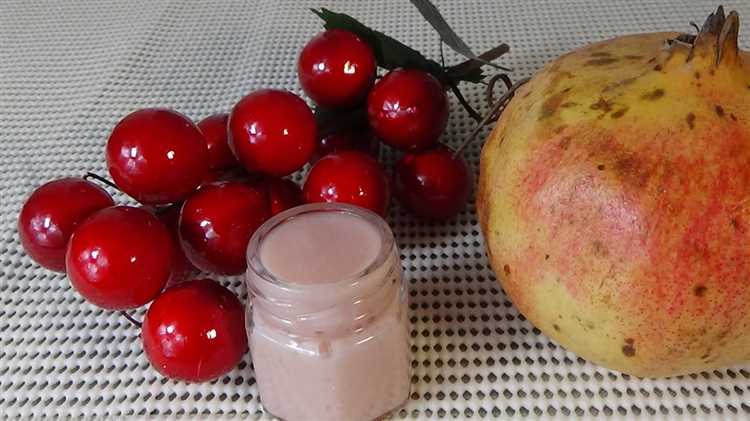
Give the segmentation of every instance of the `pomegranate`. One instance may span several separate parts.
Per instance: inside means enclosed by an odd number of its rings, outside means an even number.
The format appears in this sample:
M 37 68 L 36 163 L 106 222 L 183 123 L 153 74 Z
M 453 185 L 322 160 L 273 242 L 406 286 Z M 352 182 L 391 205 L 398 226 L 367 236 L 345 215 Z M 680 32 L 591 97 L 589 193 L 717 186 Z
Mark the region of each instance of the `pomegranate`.
M 539 329 L 571 351 L 608 368 L 643 377 L 669 376 L 702 371 L 750 360 L 750 54 L 738 50 L 738 14 L 719 9 L 710 16 L 697 36 L 675 33 L 651 33 L 621 37 L 583 47 L 551 62 L 515 94 L 490 135 L 482 151 L 477 207 L 490 261 L 503 287 L 518 309 Z

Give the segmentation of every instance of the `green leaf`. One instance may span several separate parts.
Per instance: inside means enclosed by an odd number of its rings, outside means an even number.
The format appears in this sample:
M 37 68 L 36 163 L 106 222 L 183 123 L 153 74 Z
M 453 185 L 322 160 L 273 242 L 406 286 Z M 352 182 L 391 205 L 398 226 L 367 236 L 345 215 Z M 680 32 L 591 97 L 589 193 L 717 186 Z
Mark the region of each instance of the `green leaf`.
M 442 41 L 456 52 L 469 59 L 477 63 L 488 65 L 504 70 L 508 70 L 500 66 L 492 63 L 492 59 L 486 59 L 483 55 L 477 56 L 471 49 L 458 35 L 450 26 L 434 4 L 428 0 L 410 0 L 411 2 L 438 33 Z
M 476 56 L 470 48 L 456 33 L 450 26 L 440 13 L 438 9 L 428 0 L 410 0 L 411 2 L 438 33 L 444 43 L 463 56 L 469 58 L 476 58 Z
M 325 29 L 341 29 L 355 33 L 361 38 L 372 48 L 379 66 L 388 70 L 400 67 L 416 68 L 430 73 L 443 83 L 447 85 L 460 81 L 477 82 L 481 81 L 483 76 L 481 70 L 461 74 L 456 77 L 449 76 L 439 63 L 425 57 L 421 53 L 381 32 L 371 29 L 348 15 L 334 12 L 325 8 L 318 10 L 312 9 L 313 12 L 323 20 Z
M 470 59 L 446 69 L 447 74 L 453 79 L 461 79 L 467 76 L 472 77 L 476 77 L 477 74 L 482 75 L 482 67 L 485 61 L 491 61 L 501 56 L 510 51 L 510 47 L 506 44 L 501 44 L 483 53 L 479 57 L 481 60 Z M 510 71 L 510 69 L 502 68 L 503 70 Z

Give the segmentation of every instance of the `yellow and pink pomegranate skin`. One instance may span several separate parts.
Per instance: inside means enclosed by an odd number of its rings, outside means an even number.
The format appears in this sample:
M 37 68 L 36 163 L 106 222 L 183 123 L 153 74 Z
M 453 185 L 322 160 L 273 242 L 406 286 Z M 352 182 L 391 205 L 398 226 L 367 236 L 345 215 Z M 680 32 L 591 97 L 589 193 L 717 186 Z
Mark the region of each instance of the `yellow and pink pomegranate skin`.
M 711 15 L 697 37 L 676 33 L 653 33 L 625 36 L 587 46 L 553 60 L 515 94 L 483 147 L 476 206 L 491 263 L 504 289 L 522 314 L 549 337 L 591 362 L 618 371 L 644 377 L 668 376 L 702 371 L 750 360 L 750 55 L 737 49 L 739 16 L 719 10 Z

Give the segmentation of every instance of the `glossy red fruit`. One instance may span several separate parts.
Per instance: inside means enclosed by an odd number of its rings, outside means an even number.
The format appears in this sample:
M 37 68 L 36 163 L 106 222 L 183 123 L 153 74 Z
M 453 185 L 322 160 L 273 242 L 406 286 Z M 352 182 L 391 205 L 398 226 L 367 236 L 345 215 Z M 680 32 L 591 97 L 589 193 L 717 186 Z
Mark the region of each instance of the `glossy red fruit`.
M 66 254 L 66 267 L 69 280 L 74 287 L 85 299 L 102 308 L 113 310 L 122 310 L 140 307 L 153 299 L 161 292 L 171 273 L 175 246 L 166 227 L 156 216 L 144 209 L 127 206 L 115 206 L 98 211 L 81 223 L 71 237 Z
M 266 194 L 260 189 L 239 181 L 225 181 L 203 185 L 185 201 L 180 214 L 179 230 L 182 248 L 190 261 L 200 270 L 222 275 L 238 275 L 244 273 L 246 266 L 246 248 L 251 236 L 258 227 L 270 217 L 270 208 Z
M 202 279 L 184 282 L 169 289 L 156 298 L 149 308 L 143 321 L 141 336 L 145 353 L 153 367 L 163 375 L 170 378 L 190 382 L 201 382 L 213 380 L 225 374 L 238 365 L 248 348 L 243 307 L 236 295 L 213 280 Z
M 383 216 L 387 213 L 390 196 L 388 179 L 386 174 L 375 159 L 364 153 L 357 151 L 340 151 L 328 155 L 320 159 L 311 169 L 303 187 L 303 195 L 306 203 L 323 202 L 339 202 L 352 204 L 369 209 Z
M 167 228 L 173 240 L 175 253 L 173 257 L 172 269 L 171 274 L 167 282 L 165 287 L 170 287 L 187 279 L 196 269 L 194 265 L 188 260 L 180 244 L 179 229 L 179 217 L 182 206 L 182 203 L 176 203 L 165 208 L 159 209 L 154 212 L 159 219 Z
M 446 127 L 449 113 L 447 97 L 441 83 L 428 73 L 413 69 L 397 69 L 390 72 L 377 82 L 369 94 L 367 102 L 368 120 L 376 135 L 385 143 L 395 148 L 406 151 L 423 150 L 435 144 Z
M 441 145 L 436 148 L 426 151 L 406 154 L 397 163 L 395 168 L 394 185 L 396 195 L 401 203 L 414 214 L 428 219 L 447 219 L 455 216 L 465 207 L 470 194 L 472 182 L 472 175 L 466 162 L 461 156 L 453 157 L 454 151 Z
M 380 142 L 370 130 L 359 128 L 353 128 L 339 130 L 325 136 L 319 138 L 314 155 L 310 162 L 317 162 L 320 158 L 333 152 L 345 150 L 356 150 L 367 153 L 377 159 L 380 148 Z
M 208 167 L 210 171 L 223 171 L 239 165 L 229 146 L 228 135 L 228 114 L 223 113 L 210 116 L 200 121 L 197 125 L 204 137 L 206 142 L 208 154 Z
M 280 90 L 267 89 L 254 92 L 241 99 L 234 107 L 229 118 L 230 146 L 241 164 L 251 173 L 258 172 L 268 175 L 282 177 L 300 169 L 309 161 L 315 147 L 317 128 L 313 113 L 304 101 L 292 93 Z
M 19 215 L 17 226 L 21 243 L 25 251 L 35 262 L 48 269 L 59 272 L 65 272 L 65 254 L 69 238 L 80 223 L 88 216 L 101 209 L 114 205 L 112 198 L 105 190 L 90 182 L 79 178 L 63 178 L 46 183 L 33 191 L 24 204 Z
M 334 108 L 352 107 L 364 99 L 376 75 L 376 59 L 370 47 L 354 33 L 338 29 L 324 31 L 313 38 L 306 44 L 301 53 L 298 62 L 298 75 L 301 86 L 307 95 L 315 102 L 323 107 Z
M 283 211 L 302 204 L 302 193 L 300 187 L 295 183 L 289 179 L 273 178 L 269 178 L 260 183 L 265 186 L 270 208 L 270 212 L 272 216 L 277 214 Z
M 181 200 L 194 190 L 205 178 L 209 163 L 206 142 L 201 132 L 193 122 L 182 114 L 166 109 L 143 109 L 134 112 L 122 119 L 114 128 L 107 143 L 106 154 L 109 171 L 116 185 L 125 192 L 143 204 L 166 204 Z

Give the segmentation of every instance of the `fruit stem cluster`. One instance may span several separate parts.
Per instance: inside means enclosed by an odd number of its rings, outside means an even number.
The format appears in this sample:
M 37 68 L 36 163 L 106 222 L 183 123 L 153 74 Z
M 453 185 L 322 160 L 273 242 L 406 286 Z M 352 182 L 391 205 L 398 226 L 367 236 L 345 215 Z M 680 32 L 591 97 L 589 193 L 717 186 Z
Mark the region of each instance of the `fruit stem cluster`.
M 530 78 L 525 78 L 518 81 L 507 89 L 508 90 L 492 105 L 490 110 L 479 122 L 477 126 L 474 130 L 454 152 L 454 158 L 460 155 L 465 147 L 475 139 L 483 127 L 498 119 L 500 115 L 514 95 L 517 90 L 524 84 L 530 80 Z M 488 92 L 487 97 L 488 101 L 491 101 L 492 95 L 490 91 L 494 86 L 496 80 L 494 77 L 493 80 L 488 86 Z

